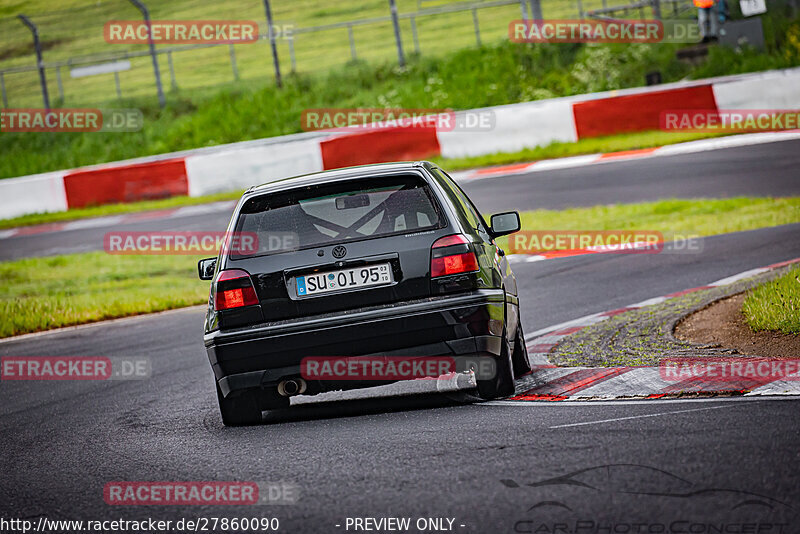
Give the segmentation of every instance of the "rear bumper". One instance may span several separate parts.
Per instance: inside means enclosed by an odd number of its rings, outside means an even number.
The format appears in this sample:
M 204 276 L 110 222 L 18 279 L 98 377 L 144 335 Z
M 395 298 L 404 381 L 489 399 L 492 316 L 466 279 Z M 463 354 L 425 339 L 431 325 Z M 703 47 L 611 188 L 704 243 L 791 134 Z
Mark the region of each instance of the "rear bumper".
M 286 378 L 299 376 L 301 359 L 311 356 L 336 356 L 340 357 L 374 355 L 421 357 L 430 356 L 498 356 L 501 352 L 506 300 L 503 290 L 483 290 L 452 296 L 437 297 L 406 303 L 281 322 L 224 332 L 215 331 L 205 335 L 205 344 L 210 362 L 223 395 L 228 396 L 233 391 L 271 386 Z

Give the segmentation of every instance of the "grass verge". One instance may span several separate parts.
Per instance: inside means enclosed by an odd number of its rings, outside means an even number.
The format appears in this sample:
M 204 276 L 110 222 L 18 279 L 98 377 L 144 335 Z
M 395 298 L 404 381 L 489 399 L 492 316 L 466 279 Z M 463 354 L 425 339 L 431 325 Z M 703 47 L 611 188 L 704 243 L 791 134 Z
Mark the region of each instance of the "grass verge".
M 32 258 L 0 263 L 0 337 L 4 337 L 72 325 L 205 303 L 208 292 L 208 283 L 197 280 L 195 269 L 197 256 L 120 256 L 94 252 L 42 258 Z M 522 213 L 523 230 L 560 229 L 640 229 L 708 235 L 800 222 L 800 197 L 775 199 L 765 198 L 738 198 L 722 200 L 673 200 L 636 204 L 601 206 L 563 210 L 536 210 Z M 786 293 L 789 303 L 800 302 L 800 293 Z
M 243 191 L 237 191 L 197 197 L 180 196 L 164 199 L 121 204 L 113 204 L 76 209 L 63 212 L 31 214 L 9 219 L 0 219 L 0 229 L 12 228 L 22 226 L 64 222 L 88 218 L 139 212 L 162 210 L 227 200 L 237 200 L 241 195 Z
M 642 203 L 606 205 L 562 210 L 535 210 L 521 213 L 522 228 L 528 230 L 556 229 L 563 230 L 649 230 L 662 232 L 666 237 L 675 234 L 706 236 L 800 222 L 800 197 L 772 198 L 736 197 L 728 199 L 673 199 Z
M 772 281 L 755 288 L 748 293 L 743 304 L 742 308 L 747 324 L 755 331 L 767 330 L 772 331 L 779 331 L 786 334 L 800 334 L 800 267 L 795 267 L 784 275 Z
M 98 252 L 39 258 L 32 258 L 0 263 L 0 315 L 4 318 L 0 325 L 0 337 L 4 337 L 67 326 L 200 304 L 208 299 L 208 282 L 199 281 L 196 272 L 197 256 L 117 256 Z

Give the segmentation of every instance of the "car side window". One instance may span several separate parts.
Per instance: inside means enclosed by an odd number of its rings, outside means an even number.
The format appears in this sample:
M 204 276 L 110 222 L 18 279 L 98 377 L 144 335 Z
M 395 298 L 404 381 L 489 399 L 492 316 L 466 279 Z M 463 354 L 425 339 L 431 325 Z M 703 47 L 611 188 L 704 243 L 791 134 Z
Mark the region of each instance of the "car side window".
M 434 167 L 432 171 L 442 182 L 448 194 L 451 198 L 460 208 L 466 218 L 466 222 L 472 227 L 489 236 L 486 224 L 477 209 L 456 183 L 443 170 Z

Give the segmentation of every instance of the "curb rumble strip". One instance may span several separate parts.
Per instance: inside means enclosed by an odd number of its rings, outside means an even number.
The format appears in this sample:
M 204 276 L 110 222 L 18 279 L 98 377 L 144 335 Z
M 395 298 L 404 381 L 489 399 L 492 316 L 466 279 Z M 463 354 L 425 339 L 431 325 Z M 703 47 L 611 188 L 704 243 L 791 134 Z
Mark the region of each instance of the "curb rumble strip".
M 697 381 L 671 382 L 662 378 L 658 367 L 557 367 L 548 360 L 548 354 L 563 338 L 584 328 L 625 312 L 660 303 L 670 299 L 694 292 L 725 285 L 791 264 L 800 263 L 800 257 L 790 260 L 750 270 L 698 287 L 653 298 L 618 309 L 590 315 L 539 330 L 526 336 L 526 344 L 533 370 L 517 384 L 517 394 L 506 401 L 494 402 L 510 404 L 520 401 L 556 401 L 629 398 L 633 397 L 658 398 L 685 393 L 696 394 L 717 394 L 747 391 L 746 396 L 771 395 L 800 395 L 800 381 L 788 380 L 776 380 L 764 383 L 752 389 L 753 381 L 742 378 L 738 380 L 721 383 Z

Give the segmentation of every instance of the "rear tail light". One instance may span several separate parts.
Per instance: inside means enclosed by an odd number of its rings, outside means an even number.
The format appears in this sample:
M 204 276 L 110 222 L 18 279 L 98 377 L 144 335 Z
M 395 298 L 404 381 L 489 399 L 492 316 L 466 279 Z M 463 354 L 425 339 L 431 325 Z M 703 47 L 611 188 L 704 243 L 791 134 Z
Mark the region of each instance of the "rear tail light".
M 254 305 L 259 303 L 256 293 L 249 274 L 246 271 L 238 269 L 220 271 L 214 286 L 214 309 L 218 311 Z
M 475 272 L 479 270 L 477 259 L 466 236 L 460 235 L 451 235 L 439 239 L 432 244 L 431 257 L 431 278 L 463 273 Z

